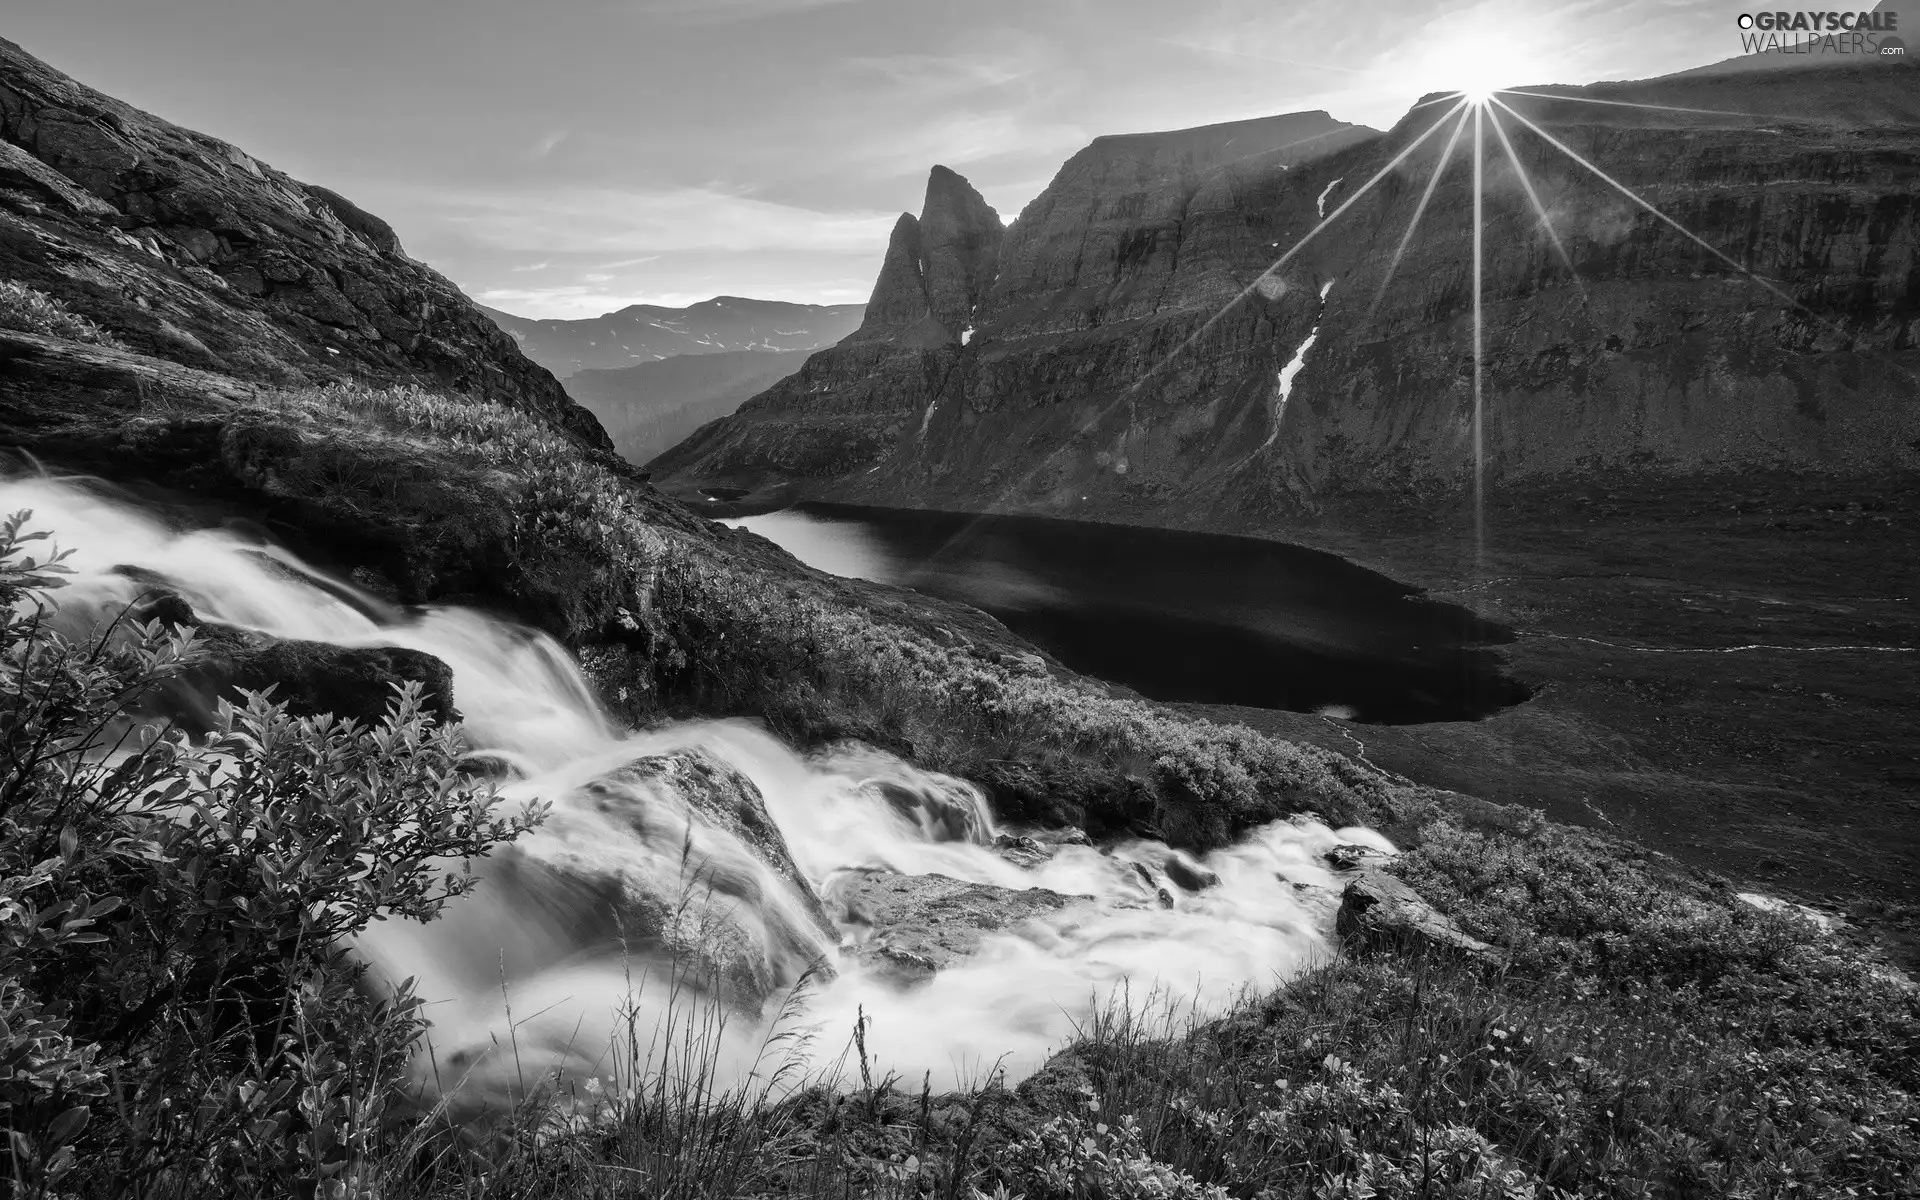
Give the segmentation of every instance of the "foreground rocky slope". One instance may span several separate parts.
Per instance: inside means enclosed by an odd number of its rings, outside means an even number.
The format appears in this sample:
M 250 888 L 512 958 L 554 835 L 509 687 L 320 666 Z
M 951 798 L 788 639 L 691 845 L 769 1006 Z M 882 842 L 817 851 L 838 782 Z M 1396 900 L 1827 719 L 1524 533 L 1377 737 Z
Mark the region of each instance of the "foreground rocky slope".
M 261 387 L 352 381 L 413 382 L 460 391 L 535 412 L 595 446 L 609 445 L 596 423 L 445 278 L 406 255 L 388 224 L 324 187 L 299 182 L 223 142 L 164 122 L 71 80 L 11 43 L 0 40 L 0 276 L 52 295 L 72 312 L 108 328 L 121 344 L 145 357 Z M 8 338 L 0 403 L 20 406 L 28 379 L 64 375 L 59 356 L 43 345 Z M 77 369 L 98 374 L 114 368 L 99 360 Z

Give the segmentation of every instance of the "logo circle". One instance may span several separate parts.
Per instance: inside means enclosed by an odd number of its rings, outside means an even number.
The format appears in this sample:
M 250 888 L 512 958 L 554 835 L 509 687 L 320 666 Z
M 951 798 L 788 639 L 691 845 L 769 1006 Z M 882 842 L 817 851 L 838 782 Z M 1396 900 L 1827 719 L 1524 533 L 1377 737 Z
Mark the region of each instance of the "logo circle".
M 1889 36 L 1882 39 L 1879 44 L 1879 55 L 1885 58 L 1904 58 L 1906 54 L 1906 46 L 1903 40 L 1896 36 Z
M 1754 17 L 1750 14 L 1741 14 L 1737 19 L 1737 24 L 1740 29 L 1744 30 L 1752 28 L 1754 24 Z

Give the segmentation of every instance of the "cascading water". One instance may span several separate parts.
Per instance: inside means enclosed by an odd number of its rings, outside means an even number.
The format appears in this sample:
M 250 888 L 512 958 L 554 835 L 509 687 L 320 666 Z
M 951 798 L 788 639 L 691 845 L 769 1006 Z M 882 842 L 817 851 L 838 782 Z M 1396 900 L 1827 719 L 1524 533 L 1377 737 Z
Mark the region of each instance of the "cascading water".
M 1048 855 L 1005 853 L 984 797 L 972 786 L 856 744 L 802 756 L 747 721 L 694 722 L 635 732 L 611 722 L 567 654 L 547 636 L 465 608 L 399 609 L 308 567 L 283 550 L 226 530 L 174 531 L 138 509 L 68 483 L 32 477 L 0 483 L 0 514 L 32 508 L 31 528 L 52 530 L 76 574 L 58 598 L 68 619 L 95 618 L 131 601 L 158 576 L 205 620 L 346 647 L 397 646 L 428 652 L 450 665 L 468 742 L 509 767 L 502 800 L 542 799 L 553 806 L 543 826 L 475 866 L 481 884 L 434 923 L 380 922 L 355 947 L 388 980 L 413 977 L 433 1022 L 427 1079 L 476 1101 L 500 1100 L 547 1071 L 589 1080 L 616 1075 L 616 1060 L 660 1070 L 668 1059 L 659 1028 L 671 1020 L 696 1033 L 725 1027 L 712 1043 L 719 1079 L 745 1079 L 776 1021 L 818 1036 L 793 1040 L 787 1052 L 831 1060 L 861 1013 L 870 1019 L 867 1043 L 883 1068 L 955 1082 L 995 1065 L 1015 1075 L 1036 1068 L 1088 1013 L 1120 993 L 1204 1015 L 1325 955 L 1335 892 L 1321 853 L 1342 841 L 1392 850 L 1376 833 L 1299 821 L 1275 823 L 1197 861 L 1156 842 L 1060 846 Z M 836 900 L 849 873 L 874 869 L 1015 890 L 1043 888 L 1077 899 L 1052 913 L 986 936 L 976 952 L 916 987 L 902 986 L 854 952 L 869 930 Z M 1164 881 L 1169 877 L 1219 880 L 1192 891 Z M 708 975 L 672 969 L 673 960 L 712 967 Z

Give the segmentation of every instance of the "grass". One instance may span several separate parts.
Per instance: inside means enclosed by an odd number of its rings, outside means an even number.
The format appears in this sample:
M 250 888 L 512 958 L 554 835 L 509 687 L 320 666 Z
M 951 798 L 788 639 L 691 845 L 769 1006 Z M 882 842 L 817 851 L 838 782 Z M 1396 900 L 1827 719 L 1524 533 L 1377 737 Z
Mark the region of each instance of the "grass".
M 70 312 L 58 299 L 17 281 L 0 280 L 0 328 L 3 328 L 113 347 L 122 347 L 120 341 L 87 317 Z

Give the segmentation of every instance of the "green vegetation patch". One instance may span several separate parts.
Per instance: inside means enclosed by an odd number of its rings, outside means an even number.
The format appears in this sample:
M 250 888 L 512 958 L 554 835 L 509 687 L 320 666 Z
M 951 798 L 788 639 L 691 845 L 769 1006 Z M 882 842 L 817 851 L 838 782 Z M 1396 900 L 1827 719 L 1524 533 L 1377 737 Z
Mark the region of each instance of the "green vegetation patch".
M 118 340 L 89 318 L 71 312 L 56 298 L 17 281 L 0 280 L 0 328 L 114 347 L 122 346 Z

